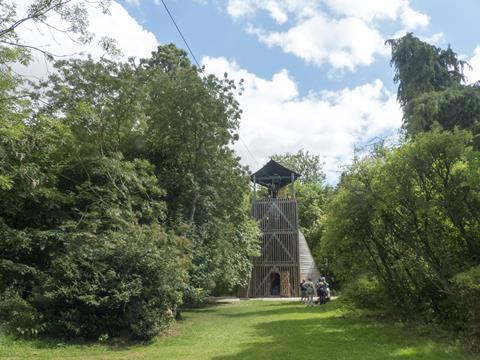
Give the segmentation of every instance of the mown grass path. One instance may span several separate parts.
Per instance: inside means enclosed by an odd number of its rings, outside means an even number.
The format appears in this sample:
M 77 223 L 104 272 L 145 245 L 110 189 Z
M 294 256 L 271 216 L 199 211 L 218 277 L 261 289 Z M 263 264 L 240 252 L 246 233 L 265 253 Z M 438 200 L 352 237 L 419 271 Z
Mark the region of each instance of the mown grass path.
M 189 359 L 193 360 L 210 359 L 218 360 L 281 359 L 327 359 L 331 360 L 348 359 L 450 359 L 455 360 L 480 358 L 477 356 L 463 352 L 455 346 L 421 335 L 403 326 L 378 322 L 364 317 L 360 317 L 342 307 L 339 302 L 333 302 L 321 307 L 307 308 L 298 304 L 279 302 L 244 301 L 236 303 L 216 306 L 185 312 L 184 319 L 177 325 L 176 334 L 156 340 L 148 345 L 140 345 L 124 348 L 114 348 L 103 345 L 65 345 L 54 342 L 28 341 L 16 341 L 4 336 L 0 336 L 0 358 L 10 358 L 61 359 L 68 358 L 91 359 Z

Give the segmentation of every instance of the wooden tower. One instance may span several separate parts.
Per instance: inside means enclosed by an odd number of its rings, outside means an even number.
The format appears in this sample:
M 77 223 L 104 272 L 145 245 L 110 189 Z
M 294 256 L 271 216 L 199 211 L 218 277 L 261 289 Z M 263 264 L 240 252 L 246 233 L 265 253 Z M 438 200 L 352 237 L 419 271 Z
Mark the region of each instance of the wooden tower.
M 313 276 L 304 272 L 309 270 L 314 276 L 319 274 L 304 238 L 299 232 L 297 206 L 294 183 L 300 174 L 294 172 L 271 159 L 267 164 L 251 176 L 254 186 L 254 195 L 251 212 L 252 217 L 258 220 L 262 231 L 261 256 L 252 259 L 252 273 L 248 285 L 239 295 L 244 297 L 299 296 L 299 284 L 301 278 Z M 288 185 L 292 187 L 292 198 L 280 198 L 277 191 Z M 265 198 L 257 198 L 256 188 L 257 184 L 268 188 L 269 197 Z M 298 243 L 301 236 L 302 244 Z

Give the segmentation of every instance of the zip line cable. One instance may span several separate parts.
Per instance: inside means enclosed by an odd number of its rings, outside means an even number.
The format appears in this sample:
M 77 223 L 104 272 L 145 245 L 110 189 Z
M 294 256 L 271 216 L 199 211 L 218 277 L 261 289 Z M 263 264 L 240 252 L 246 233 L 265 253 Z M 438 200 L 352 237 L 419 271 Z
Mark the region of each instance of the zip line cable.
M 258 161 L 257 163 L 256 159 L 250 151 L 249 149 L 241 137 L 239 137 L 239 139 L 251 157 L 254 161 L 257 166 L 259 166 Z
M 204 77 L 205 78 L 207 77 L 206 76 L 203 70 L 194 54 L 189 45 L 173 16 L 166 4 L 164 0 L 161 0 L 162 3 L 167 13 L 178 32 L 186 46 L 188 50 L 194 61 Z M 247 151 L 257 166 L 259 166 L 258 163 L 253 155 L 241 137 L 240 136 L 240 141 Z
M 188 50 L 190 54 L 194 60 L 199 69 L 205 77 L 205 74 L 203 74 L 203 70 L 195 56 L 188 43 L 180 29 L 173 17 L 169 9 L 164 1 L 165 0 L 161 0 L 162 3 L 166 11 L 175 27 L 180 35 Z

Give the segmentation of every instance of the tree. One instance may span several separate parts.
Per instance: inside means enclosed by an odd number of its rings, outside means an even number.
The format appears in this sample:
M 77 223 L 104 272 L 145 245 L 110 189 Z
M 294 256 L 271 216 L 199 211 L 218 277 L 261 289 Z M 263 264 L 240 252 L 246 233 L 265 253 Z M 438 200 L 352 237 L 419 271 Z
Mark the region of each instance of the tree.
M 57 116 L 75 132 L 78 147 L 82 152 L 77 156 L 110 156 L 119 152 L 126 154 L 138 145 L 138 136 L 144 136 L 146 114 L 142 107 L 145 94 L 145 88 L 138 79 L 136 67 L 132 58 L 127 63 L 120 63 L 102 58 L 97 62 L 89 58 L 84 60 L 77 59 L 56 61 L 54 65 L 56 72 L 51 75 L 47 82 L 43 82 L 37 88 L 42 94 L 42 101 L 39 105 L 41 109 L 40 113 L 50 116 Z M 62 115 L 57 115 L 60 110 Z
M 55 64 L 57 71 L 47 80 L 31 88 L 35 95 L 31 98 L 18 97 L 17 83 L 10 79 L 0 85 L 9 98 L 3 103 L 0 151 L 0 235 L 0 320 L 13 331 L 28 334 L 44 333 L 58 336 L 91 338 L 124 335 L 143 340 L 150 339 L 167 326 L 183 301 L 200 301 L 215 288 L 230 289 L 247 281 L 251 267 L 249 258 L 258 253 L 258 227 L 248 216 L 248 175 L 229 146 L 234 140 L 240 114 L 235 97 L 235 84 L 227 79 L 203 78 L 195 67 L 190 65 L 183 52 L 171 46 L 165 46 L 137 65 L 134 61 L 120 63 L 103 59 L 97 62 L 91 59 L 60 61 Z
M 2 204 L 0 211 L 0 320 L 15 333 L 92 338 L 125 335 L 144 340 L 150 339 L 167 326 L 183 301 L 200 301 L 215 288 L 227 291 L 247 281 L 251 268 L 250 257 L 258 253 L 258 227 L 248 216 L 248 175 L 229 145 L 235 141 L 241 111 L 235 98 L 236 84 L 227 78 L 206 77 L 189 62 L 185 52 L 171 45 L 161 47 L 148 59 L 123 63 L 102 59 L 96 62 L 91 59 L 60 61 L 55 62 L 56 72 L 47 80 L 22 90 L 23 79 L 15 75 L 11 67 L 13 62 L 28 63 L 30 49 L 42 52 L 50 59 L 54 55 L 22 41 L 14 34 L 17 28 L 30 20 L 51 28 L 47 14 L 56 11 L 70 26 L 66 30 L 55 30 L 77 35 L 77 40 L 85 44 L 93 39 L 87 30 L 86 4 L 66 0 L 36 0 L 25 17 L 18 17 L 13 6 L 1 1 L 0 53 L 0 197 Z M 94 4 L 107 7 L 109 1 L 99 1 Z M 105 39 L 101 39 L 108 48 L 112 44 Z
M 480 232 L 480 183 L 476 174 L 479 170 L 478 138 L 480 102 L 478 85 L 464 86 L 463 68 L 466 64 L 458 59 L 451 49 L 441 50 L 408 34 L 402 38 L 387 41 L 392 47 L 392 64 L 395 68 L 395 81 L 399 83 L 398 99 L 404 111 L 404 127 L 407 135 L 402 144 L 395 148 L 377 147 L 375 152 L 355 161 L 343 174 L 326 211 L 320 256 L 327 259 L 335 274 L 346 286 L 346 292 L 357 305 L 381 307 L 403 318 L 421 317 L 429 322 L 438 322 L 457 330 L 462 329 L 472 337 L 471 344 L 480 344 L 477 327 L 480 311 L 473 300 L 478 296 L 478 263 L 480 259 Z
M 394 81 L 399 84 L 398 93 L 398 99 L 403 108 L 407 106 L 409 102 L 420 94 L 435 91 L 440 91 L 448 88 L 461 86 L 461 82 L 465 80 L 463 73 L 466 62 L 458 60 L 457 56 L 449 46 L 445 51 L 418 39 L 412 33 L 408 33 L 399 39 L 389 39 L 386 43 L 391 46 L 392 52 L 391 64 L 394 68 L 395 72 Z
M 169 44 L 158 48 L 149 59 L 142 59 L 138 66 L 133 62 L 122 64 L 103 59 L 98 62 L 91 60 L 78 60 L 60 61 L 56 63 L 57 73 L 51 76 L 43 91 L 48 104 L 42 108 L 41 114 L 61 114 L 62 121 L 74 129 L 77 142 L 72 150 L 79 156 L 113 156 L 119 152 L 128 160 L 145 159 L 155 166 L 155 173 L 161 186 L 165 191 L 167 210 L 166 224 L 173 230 L 192 239 L 193 265 L 190 283 L 194 289 L 202 289 L 201 294 L 207 293 L 219 284 L 227 289 L 244 282 L 249 274 L 249 257 L 256 253 L 257 233 L 248 218 L 248 175 L 229 145 L 234 141 L 240 115 L 240 110 L 234 96 L 235 84 L 227 78 L 221 80 L 211 76 L 204 78 L 197 69 L 190 64 L 185 52 Z
M 28 7 L 26 14 L 17 14 L 15 4 L 7 0 L 0 0 L 0 42 L 4 47 L 22 50 L 27 53 L 32 50 L 37 51 L 45 55 L 49 59 L 61 54 L 53 54 L 41 47 L 30 44 L 17 36 L 16 30 L 26 23 L 31 22 L 47 27 L 52 32 L 68 34 L 75 42 L 82 44 L 87 44 L 96 36 L 88 31 L 88 18 L 86 6 L 98 6 L 102 8 L 103 12 L 107 14 L 110 0 L 95 0 L 87 2 L 76 2 L 72 0 L 34 0 Z M 53 13 L 58 14 L 68 28 L 61 29 L 49 23 L 49 15 Z M 115 44 L 110 38 L 102 38 L 98 42 L 103 45 L 104 49 L 115 51 Z
M 93 35 L 88 32 L 88 19 L 86 15 L 85 3 L 76 3 L 71 0 L 35 0 L 28 7 L 28 11 L 22 15 L 17 14 L 15 4 L 10 1 L 0 0 L 0 127 L 2 139 L 0 145 L 0 189 L 12 186 L 10 171 L 5 161 L 6 154 L 14 146 L 14 141 L 20 141 L 20 137 L 23 131 L 23 122 L 31 114 L 32 98 L 38 98 L 38 94 L 33 93 L 25 86 L 25 79 L 12 70 L 12 64 L 17 63 L 28 65 L 31 59 L 30 54 L 32 50 L 42 52 L 50 61 L 56 55 L 35 46 L 18 37 L 16 30 L 27 23 L 32 22 L 46 26 L 52 32 L 63 32 L 76 37 L 75 41 L 85 44 L 93 40 Z M 52 13 L 58 13 L 69 27 L 65 29 L 58 29 L 49 24 L 48 17 Z M 102 7 L 103 11 L 108 12 L 109 0 L 90 1 L 89 5 L 96 5 Z M 110 39 L 101 39 L 101 42 L 114 51 L 114 45 Z M 16 153 L 23 154 L 18 149 Z
M 394 82 L 399 83 L 397 97 L 404 111 L 404 126 L 408 136 L 413 136 L 421 132 L 432 130 L 436 123 L 445 129 L 452 130 L 456 127 L 471 130 L 475 135 L 479 135 L 480 125 L 480 89 L 478 85 L 464 85 L 465 78 L 463 72 L 464 67 L 469 65 L 464 61 L 459 60 L 457 55 L 449 46 L 445 51 L 422 41 L 409 33 L 401 38 L 386 41 L 392 47 L 392 58 L 391 63 L 395 70 Z
M 191 273 L 193 288 L 208 290 L 219 285 L 228 289 L 245 282 L 250 272 L 249 257 L 258 253 L 258 233 L 247 216 L 248 175 L 246 169 L 239 164 L 239 160 L 229 146 L 235 141 L 241 113 L 238 103 L 235 98 L 236 84 L 225 76 L 222 80 L 210 75 L 206 77 L 188 61 L 185 51 L 180 51 L 171 45 L 161 47 L 152 54 L 152 58 L 141 62 L 141 76 L 148 80 L 146 111 L 150 116 L 147 126 L 145 141 L 146 146 L 137 150 L 156 166 L 160 182 L 167 191 L 167 200 L 170 222 L 187 224 L 189 235 L 194 239 L 194 268 Z
M 288 153 L 283 155 L 277 154 L 273 155 L 272 159 L 280 163 L 290 169 L 300 174 L 301 173 L 300 182 L 305 183 L 322 183 L 325 179 L 325 175 L 323 171 L 323 164 L 320 159 L 319 155 L 312 154 L 307 150 L 299 149 L 296 154 Z
M 417 136 L 397 149 L 380 152 L 375 156 L 359 160 L 344 176 L 327 210 L 326 231 L 322 241 L 322 253 L 330 259 L 336 275 L 351 283 L 360 274 L 373 273 L 387 292 L 387 297 L 383 305 L 394 304 L 394 309 L 406 318 L 421 313 L 426 319 L 449 323 L 466 321 L 470 310 L 459 310 L 463 301 L 457 294 L 454 278 L 457 274 L 467 271 L 478 264 L 480 257 L 480 247 L 478 241 L 480 226 L 478 221 L 480 182 L 471 176 L 478 170 L 478 151 L 472 148 L 472 136 L 466 131 L 449 132 L 431 131 Z

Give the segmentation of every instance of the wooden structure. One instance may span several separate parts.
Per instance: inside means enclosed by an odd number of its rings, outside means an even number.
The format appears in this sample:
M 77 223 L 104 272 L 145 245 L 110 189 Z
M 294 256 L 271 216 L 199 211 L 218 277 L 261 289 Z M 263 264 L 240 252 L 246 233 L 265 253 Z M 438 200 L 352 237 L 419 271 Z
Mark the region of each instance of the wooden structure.
M 299 285 L 301 278 L 310 277 L 310 273 L 318 275 L 313 259 L 304 238 L 301 245 L 299 241 L 299 236 L 304 236 L 299 233 L 297 205 L 295 194 L 294 182 L 300 175 L 288 169 L 271 159 L 262 169 L 253 174 L 251 178 L 254 184 L 254 197 L 251 210 L 252 217 L 258 220 L 262 231 L 261 256 L 252 259 L 252 271 L 248 286 L 240 291 L 240 297 L 299 296 Z M 278 190 L 287 185 L 292 185 L 292 198 L 278 198 Z M 256 184 L 269 188 L 269 197 L 260 199 L 256 197 Z M 311 272 L 306 275 L 305 270 Z

